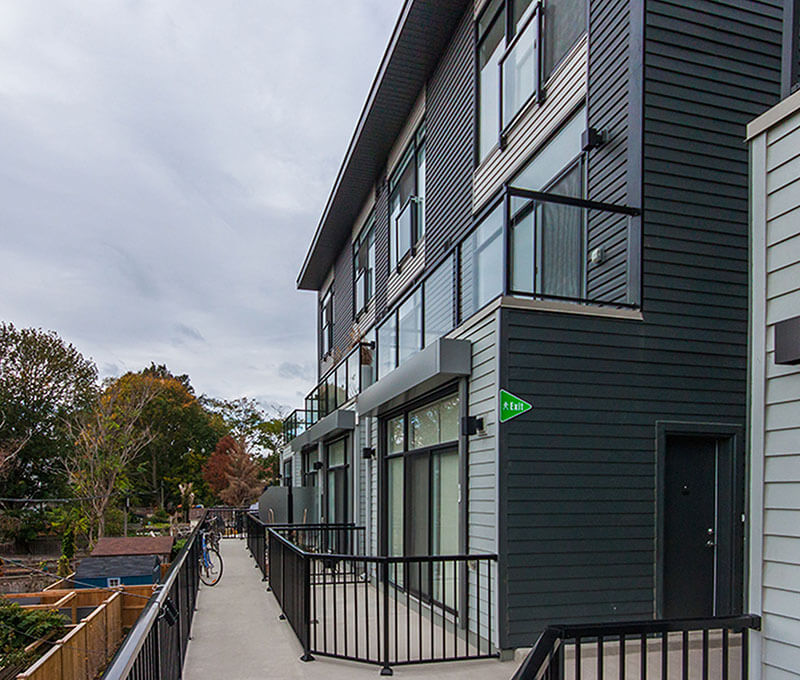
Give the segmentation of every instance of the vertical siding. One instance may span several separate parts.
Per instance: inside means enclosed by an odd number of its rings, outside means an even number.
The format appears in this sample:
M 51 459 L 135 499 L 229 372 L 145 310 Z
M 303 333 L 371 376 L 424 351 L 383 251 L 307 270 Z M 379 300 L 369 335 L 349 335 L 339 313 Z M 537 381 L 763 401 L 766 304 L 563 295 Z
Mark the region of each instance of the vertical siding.
M 765 132 L 755 143 L 760 147 L 753 155 L 753 245 L 753 395 L 752 404 L 754 480 L 763 480 L 760 514 L 756 509 L 753 517 L 761 516 L 761 525 L 754 530 L 754 558 L 759 562 L 753 570 L 755 580 L 760 570 L 760 582 L 751 584 L 751 593 L 756 589 L 753 600 L 760 600 L 763 622 L 761 638 L 763 667 L 763 677 L 800 678 L 800 367 L 774 364 L 774 327 L 777 322 L 800 315 L 800 151 L 800 114 L 796 113 Z
M 470 228 L 472 215 L 471 179 L 474 165 L 475 131 L 474 111 L 476 91 L 474 58 L 475 50 L 471 10 L 468 10 L 460 22 L 442 59 L 429 81 L 427 91 L 426 134 L 426 255 L 428 268 L 435 267 L 452 244 Z
M 497 418 L 496 414 L 498 333 L 499 311 L 495 309 L 479 321 L 470 323 L 468 327 L 454 331 L 448 337 L 469 340 L 472 345 L 472 370 L 468 385 L 469 415 L 484 418 L 484 432 L 469 438 L 468 446 L 467 533 L 467 552 L 472 553 L 497 553 Z M 480 603 L 470 602 L 469 620 L 472 626 L 477 620 L 480 611 L 479 632 L 482 638 L 487 639 L 498 631 L 496 625 L 489 626 L 490 621 L 496 621 L 496 611 L 489 611 L 489 598 L 495 610 L 497 602 L 497 571 L 492 574 L 494 588 L 490 598 L 485 582 L 486 574 L 481 575 Z M 475 591 L 475 573 L 470 571 L 470 593 Z M 498 640 L 493 636 L 492 643 L 497 644 Z

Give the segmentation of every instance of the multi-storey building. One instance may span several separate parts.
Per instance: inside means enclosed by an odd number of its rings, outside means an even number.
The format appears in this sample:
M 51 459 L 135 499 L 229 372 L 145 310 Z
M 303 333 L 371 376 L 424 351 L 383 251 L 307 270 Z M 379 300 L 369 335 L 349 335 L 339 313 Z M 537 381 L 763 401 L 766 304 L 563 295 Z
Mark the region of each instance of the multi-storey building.
M 318 294 L 319 384 L 286 423 L 285 479 L 297 488 L 293 520 L 364 525 L 369 552 L 376 555 L 496 554 L 494 578 L 469 607 L 479 610 L 477 629 L 497 650 L 525 646 L 549 622 L 701 616 L 742 612 L 745 540 L 745 462 L 748 220 L 746 124 L 779 98 L 782 0 L 408 0 L 404 5 L 298 278 L 298 287 Z

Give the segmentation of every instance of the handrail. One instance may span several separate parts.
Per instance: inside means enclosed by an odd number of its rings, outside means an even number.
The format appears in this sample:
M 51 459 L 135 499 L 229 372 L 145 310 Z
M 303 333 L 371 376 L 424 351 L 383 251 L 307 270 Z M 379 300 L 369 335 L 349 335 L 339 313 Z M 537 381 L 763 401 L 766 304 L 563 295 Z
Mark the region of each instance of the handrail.
M 157 620 L 172 588 L 187 558 L 198 535 L 199 530 L 206 518 L 208 511 L 206 509 L 168 571 L 164 583 L 159 585 L 115 654 L 102 677 L 105 680 L 125 680 L 128 676 L 137 659 L 150 631 Z
M 562 644 L 567 640 L 596 639 L 601 643 L 604 639 L 617 637 L 623 639 L 628 636 L 647 636 L 667 633 L 719 630 L 761 630 L 761 617 L 751 614 L 746 615 L 684 619 L 662 619 L 620 622 L 558 625 L 551 625 L 546 628 L 513 676 L 511 680 L 540 680 L 549 669 L 549 662 L 556 657 Z

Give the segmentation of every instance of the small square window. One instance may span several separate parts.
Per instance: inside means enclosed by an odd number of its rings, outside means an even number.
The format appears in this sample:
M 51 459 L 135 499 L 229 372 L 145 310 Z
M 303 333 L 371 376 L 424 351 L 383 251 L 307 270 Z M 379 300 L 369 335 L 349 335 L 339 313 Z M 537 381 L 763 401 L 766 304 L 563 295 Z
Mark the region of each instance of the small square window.
M 117 587 L 122 585 L 121 582 L 121 578 L 117 577 L 111 577 L 107 579 L 107 587 Z

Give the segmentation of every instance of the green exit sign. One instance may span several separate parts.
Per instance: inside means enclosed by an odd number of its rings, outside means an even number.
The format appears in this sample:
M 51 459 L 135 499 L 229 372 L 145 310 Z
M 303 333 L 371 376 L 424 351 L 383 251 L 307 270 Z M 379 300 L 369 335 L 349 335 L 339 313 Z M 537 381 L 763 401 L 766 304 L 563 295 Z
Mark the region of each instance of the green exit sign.
M 501 389 L 499 393 L 500 403 L 500 422 L 502 423 L 512 419 L 532 409 L 533 405 L 505 390 Z

